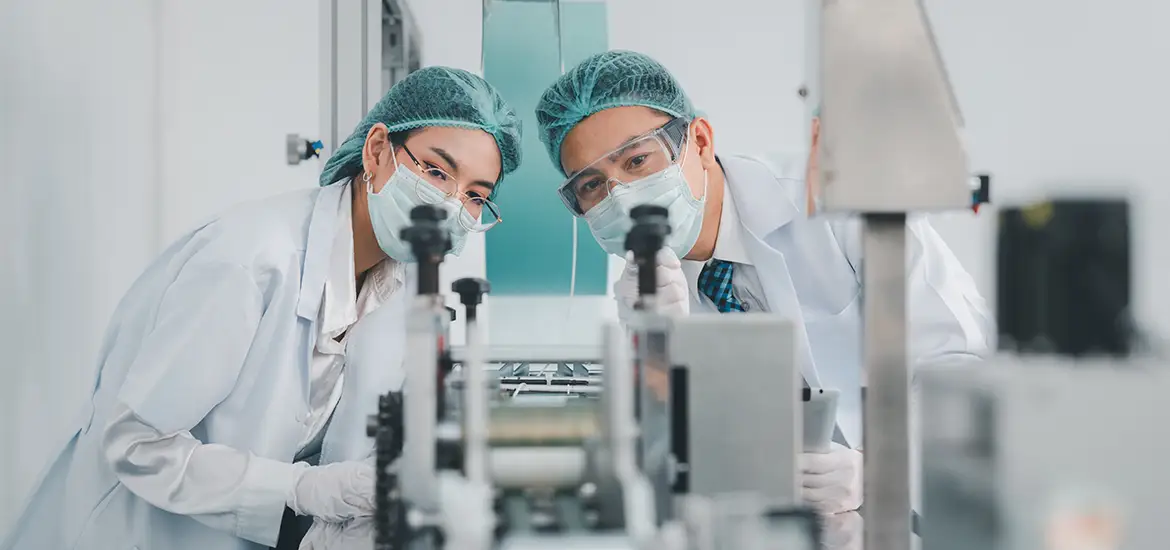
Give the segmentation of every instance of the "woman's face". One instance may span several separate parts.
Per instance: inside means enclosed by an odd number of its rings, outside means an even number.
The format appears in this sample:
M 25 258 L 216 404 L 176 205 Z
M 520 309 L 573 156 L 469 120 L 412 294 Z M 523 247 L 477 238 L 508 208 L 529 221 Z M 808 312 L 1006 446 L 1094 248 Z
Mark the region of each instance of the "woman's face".
M 370 131 L 367 137 L 363 158 L 365 172 L 371 174 L 370 182 L 374 192 L 379 192 L 400 165 L 430 180 L 438 177 L 443 180 L 450 180 L 450 190 L 460 195 L 486 198 L 490 196 L 501 174 L 501 156 L 495 139 L 483 130 L 449 127 L 425 127 L 411 132 L 401 144 L 391 145 L 385 125 L 377 124 Z

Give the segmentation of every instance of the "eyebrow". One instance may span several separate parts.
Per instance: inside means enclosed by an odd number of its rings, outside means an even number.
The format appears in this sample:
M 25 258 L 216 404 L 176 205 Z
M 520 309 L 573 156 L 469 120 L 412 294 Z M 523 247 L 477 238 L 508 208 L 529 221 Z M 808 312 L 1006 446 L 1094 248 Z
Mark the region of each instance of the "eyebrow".
M 436 147 L 429 148 L 437 155 L 441 157 L 448 165 L 453 176 L 458 177 L 459 165 L 452 155 L 443 149 Z M 484 180 L 477 180 L 470 183 L 483 186 L 490 190 L 494 190 L 495 186 L 495 183 Z
M 459 166 L 453 156 L 443 149 L 436 147 L 431 147 L 430 149 L 447 163 L 452 175 L 458 176 Z
M 583 170 L 572 177 L 570 181 L 571 187 L 575 188 L 579 184 L 588 177 L 599 176 L 604 176 L 604 173 L 595 167 L 590 167 Z

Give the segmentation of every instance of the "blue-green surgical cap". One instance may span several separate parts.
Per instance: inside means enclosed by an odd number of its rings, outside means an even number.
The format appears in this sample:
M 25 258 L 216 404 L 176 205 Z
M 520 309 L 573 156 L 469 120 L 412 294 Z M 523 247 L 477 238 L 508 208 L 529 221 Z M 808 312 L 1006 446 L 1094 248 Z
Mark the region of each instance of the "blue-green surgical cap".
M 367 114 L 354 131 L 334 152 L 325 165 L 319 181 L 321 185 L 328 185 L 342 179 L 355 176 L 362 171 L 362 152 L 369 130 L 377 123 L 385 124 L 389 133 L 393 133 L 431 126 L 444 126 L 483 130 L 495 137 L 501 156 L 502 166 L 501 177 L 515 170 L 521 161 L 521 122 L 515 111 L 504 101 L 495 88 L 478 76 L 463 70 L 445 67 L 427 67 L 415 71 L 394 86 Z
M 536 108 L 536 114 L 541 140 L 544 144 L 554 165 L 563 172 L 561 160 L 561 147 L 566 136 L 580 121 L 602 110 L 623 106 L 643 106 L 655 109 L 676 117 L 693 119 L 697 114 L 682 87 L 663 65 L 643 54 L 629 51 L 610 51 L 591 56 L 556 80 L 543 94 Z

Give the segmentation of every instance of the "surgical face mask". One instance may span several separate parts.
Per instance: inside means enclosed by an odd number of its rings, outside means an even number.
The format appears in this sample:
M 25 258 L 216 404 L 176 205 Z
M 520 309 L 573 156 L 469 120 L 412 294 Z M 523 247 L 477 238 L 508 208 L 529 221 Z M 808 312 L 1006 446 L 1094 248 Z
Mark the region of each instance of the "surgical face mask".
M 625 256 L 625 237 L 632 225 L 629 215 L 632 209 L 639 205 L 648 204 L 667 208 L 671 231 L 665 244 L 681 258 L 685 256 L 695 244 L 702 226 L 703 212 L 706 199 L 707 175 L 705 170 L 702 199 L 694 198 L 682 170 L 680 162 L 646 178 L 626 184 L 615 185 L 606 198 L 585 213 L 584 217 L 596 239 L 606 252 L 620 256 Z
M 414 207 L 425 204 L 435 205 L 447 211 L 448 226 L 451 232 L 452 248 L 449 254 L 458 255 L 465 246 L 470 224 L 460 223 L 456 216 L 471 217 L 460 205 L 458 201 L 445 195 L 403 164 L 398 164 L 395 172 L 378 193 L 373 192 L 370 182 L 371 175 L 367 172 L 363 180 L 367 188 L 367 203 L 372 227 L 380 247 L 393 260 L 412 263 L 415 259 L 409 243 L 401 239 L 401 231 L 410 225 L 410 212 Z

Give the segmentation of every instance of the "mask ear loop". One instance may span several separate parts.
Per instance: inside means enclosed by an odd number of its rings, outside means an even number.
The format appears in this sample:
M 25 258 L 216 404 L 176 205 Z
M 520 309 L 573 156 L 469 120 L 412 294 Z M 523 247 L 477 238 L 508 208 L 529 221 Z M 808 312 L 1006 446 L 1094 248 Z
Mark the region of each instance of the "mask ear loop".
M 685 181 L 685 174 L 682 167 L 689 156 L 691 136 L 690 135 L 690 126 L 688 126 L 687 134 L 684 138 L 684 141 L 678 165 L 680 173 L 683 173 L 683 181 Z M 705 200 L 708 189 L 709 181 L 709 171 L 703 167 L 704 177 L 703 193 L 698 197 L 691 195 L 694 200 L 699 201 Z M 691 193 L 688 185 L 687 193 Z
M 372 180 L 373 174 L 369 171 L 365 171 L 363 177 L 363 182 L 366 186 L 367 193 L 373 193 L 372 184 Z M 392 160 L 395 167 L 396 172 L 399 166 L 396 158 L 396 154 L 392 143 L 390 143 L 391 148 Z

